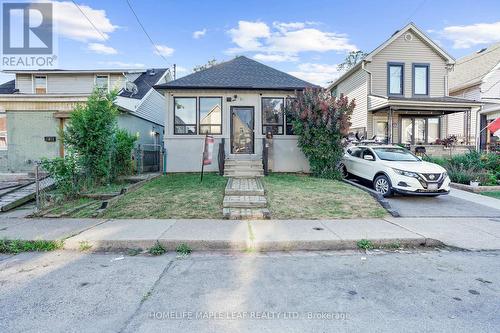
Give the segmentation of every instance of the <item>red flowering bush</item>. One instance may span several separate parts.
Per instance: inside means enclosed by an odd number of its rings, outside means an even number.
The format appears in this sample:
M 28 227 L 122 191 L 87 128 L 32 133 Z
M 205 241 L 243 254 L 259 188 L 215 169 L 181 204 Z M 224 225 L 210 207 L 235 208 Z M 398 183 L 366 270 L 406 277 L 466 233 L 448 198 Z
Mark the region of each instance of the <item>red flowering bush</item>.
M 339 98 L 332 97 L 328 91 L 316 89 L 309 89 L 297 93 L 297 98 L 290 100 L 286 106 L 286 111 L 287 117 L 291 118 L 294 134 L 299 135 L 298 145 L 308 159 L 312 174 L 317 177 L 339 179 L 342 177 L 338 166 L 343 154 L 343 150 L 342 139 L 347 133 L 351 124 L 350 117 L 355 106 L 354 100 L 349 102 L 347 97 L 342 96 Z

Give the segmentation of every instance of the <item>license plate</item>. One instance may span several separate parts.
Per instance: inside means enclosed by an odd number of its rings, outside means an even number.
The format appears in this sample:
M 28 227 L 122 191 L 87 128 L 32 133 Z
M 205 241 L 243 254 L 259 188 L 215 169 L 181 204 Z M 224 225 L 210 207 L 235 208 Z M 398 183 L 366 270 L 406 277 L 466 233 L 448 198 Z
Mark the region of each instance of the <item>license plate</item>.
M 434 191 L 438 190 L 438 184 L 428 184 L 428 186 L 427 190 Z

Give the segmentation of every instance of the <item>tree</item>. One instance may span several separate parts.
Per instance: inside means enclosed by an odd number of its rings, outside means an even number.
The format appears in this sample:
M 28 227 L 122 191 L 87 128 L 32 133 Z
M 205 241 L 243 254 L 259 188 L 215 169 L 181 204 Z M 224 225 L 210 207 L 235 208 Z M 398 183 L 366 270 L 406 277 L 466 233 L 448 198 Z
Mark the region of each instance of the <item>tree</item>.
M 116 92 L 106 93 L 96 88 L 85 104 L 77 106 L 71 114 L 69 122 L 62 134 L 64 144 L 70 154 L 74 154 L 77 158 L 85 179 L 92 183 L 97 185 L 107 182 L 111 179 L 112 157 L 114 142 L 114 137 L 117 127 L 118 108 L 113 104 L 116 97 Z
M 297 94 L 297 98 L 290 101 L 285 108 L 287 116 L 291 118 L 294 133 L 299 136 L 298 141 L 298 145 L 307 158 L 309 162 L 312 174 L 317 177 L 339 179 L 342 176 L 338 167 L 343 154 L 343 148 L 342 139 L 347 133 L 351 124 L 350 117 L 355 106 L 354 100 L 349 102 L 347 97 L 341 96 L 338 98 L 332 97 L 326 90 L 312 89 L 307 89 Z
M 216 59 L 214 57 L 213 59 L 208 61 L 206 64 L 202 65 L 198 65 L 193 68 L 193 72 L 198 72 L 209 68 L 212 67 L 218 63 Z
M 357 63 L 364 59 L 367 55 L 368 54 L 360 50 L 356 51 L 352 51 L 348 53 L 348 54 L 342 63 L 337 66 L 338 71 L 347 71 L 354 67 Z

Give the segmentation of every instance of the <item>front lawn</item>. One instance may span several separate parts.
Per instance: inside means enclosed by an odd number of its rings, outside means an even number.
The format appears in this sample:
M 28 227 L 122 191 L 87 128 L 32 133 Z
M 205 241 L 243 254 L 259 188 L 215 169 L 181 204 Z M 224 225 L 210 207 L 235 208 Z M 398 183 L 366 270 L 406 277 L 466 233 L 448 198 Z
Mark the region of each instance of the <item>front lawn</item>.
M 500 191 L 491 191 L 489 192 L 481 192 L 480 194 L 491 197 L 495 198 L 500 199 Z
M 108 218 L 162 218 L 166 219 L 173 218 L 222 218 L 222 204 L 225 186 L 227 179 L 216 174 L 212 173 L 205 174 L 202 184 L 200 181 L 200 174 L 171 174 L 154 179 L 135 191 L 127 194 L 120 199 L 105 212 L 103 217 Z
M 387 212 L 367 193 L 359 189 L 345 183 L 338 181 L 311 177 L 306 175 L 284 174 L 272 174 L 263 178 L 265 187 L 267 191 L 267 196 L 269 208 L 273 219 L 321 219 L 344 218 L 368 218 L 383 217 Z

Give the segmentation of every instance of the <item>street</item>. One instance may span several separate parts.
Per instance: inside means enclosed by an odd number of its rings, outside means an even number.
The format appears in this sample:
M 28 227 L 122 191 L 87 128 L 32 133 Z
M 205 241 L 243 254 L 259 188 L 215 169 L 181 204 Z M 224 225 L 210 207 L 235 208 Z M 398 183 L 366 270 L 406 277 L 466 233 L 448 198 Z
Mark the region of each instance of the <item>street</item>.
M 471 252 L 431 249 L 423 250 L 376 251 L 264 253 L 196 253 L 186 257 L 178 257 L 172 253 L 157 257 L 143 255 L 131 256 L 124 254 L 93 254 L 65 251 L 0 256 L 0 331 L 5 332 L 330 332 L 338 331 L 451 332 L 495 332 L 500 326 L 500 268 L 498 251 Z

